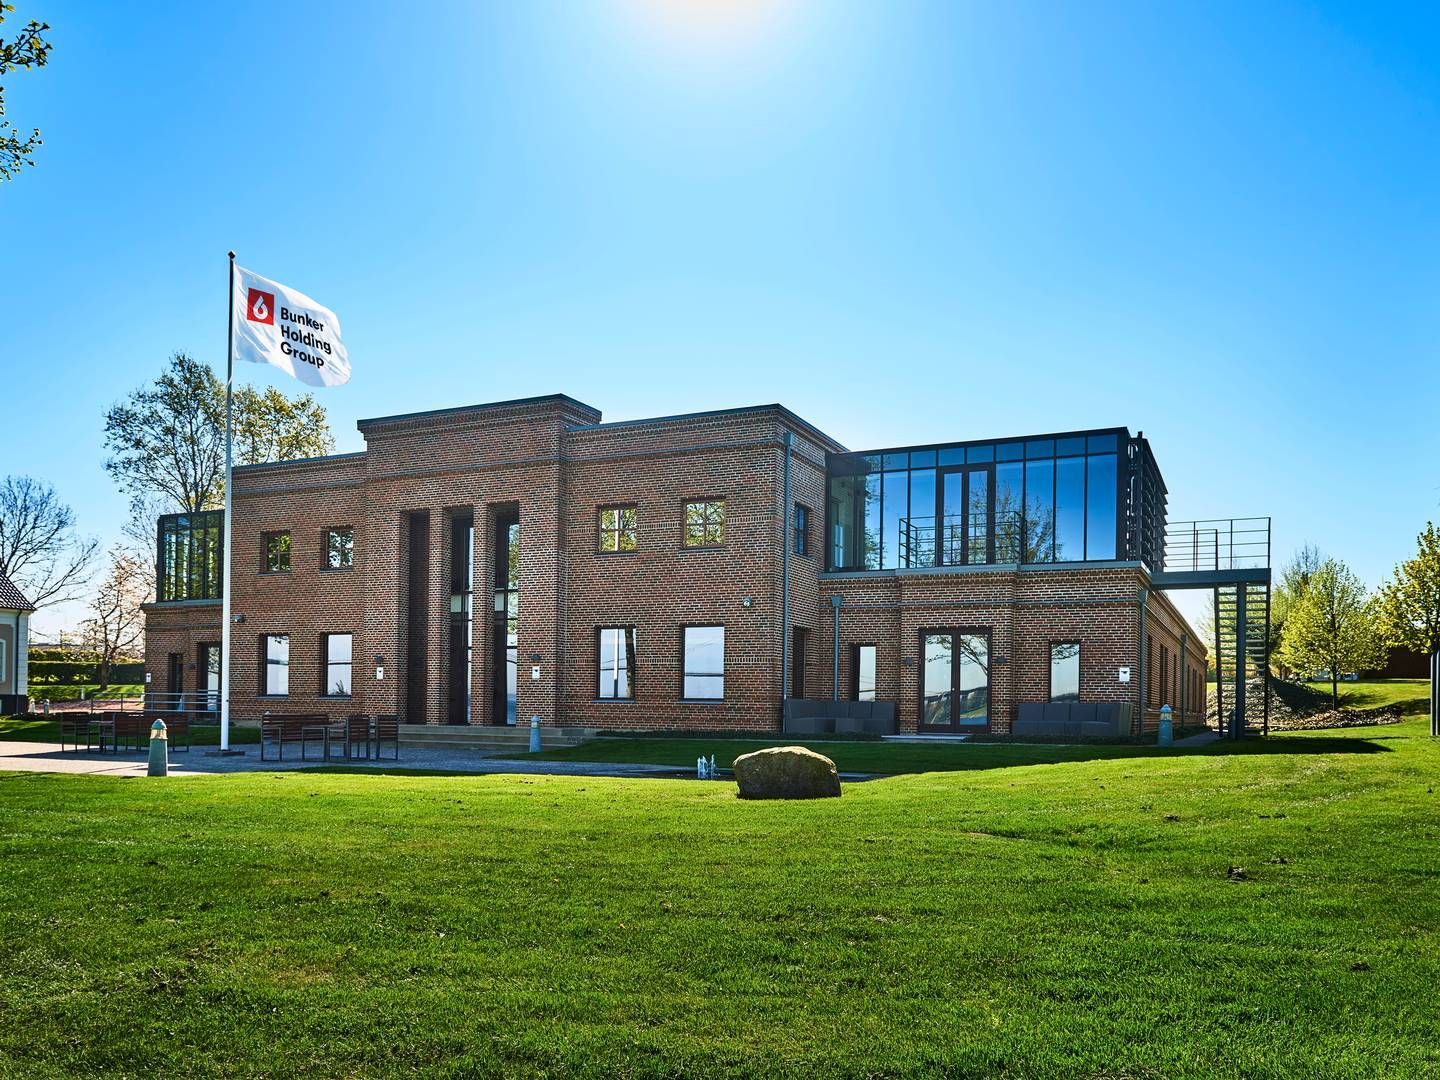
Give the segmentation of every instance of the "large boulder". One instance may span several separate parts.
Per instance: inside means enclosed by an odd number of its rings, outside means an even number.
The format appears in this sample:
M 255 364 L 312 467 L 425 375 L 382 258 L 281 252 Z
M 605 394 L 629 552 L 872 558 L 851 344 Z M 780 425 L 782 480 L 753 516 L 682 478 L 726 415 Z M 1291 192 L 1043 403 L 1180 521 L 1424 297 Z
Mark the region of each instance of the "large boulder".
M 746 799 L 800 799 L 837 797 L 842 794 L 836 764 L 827 757 L 801 746 L 770 747 L 735 758 L 733 769 L 739 788 L 739 797 Z

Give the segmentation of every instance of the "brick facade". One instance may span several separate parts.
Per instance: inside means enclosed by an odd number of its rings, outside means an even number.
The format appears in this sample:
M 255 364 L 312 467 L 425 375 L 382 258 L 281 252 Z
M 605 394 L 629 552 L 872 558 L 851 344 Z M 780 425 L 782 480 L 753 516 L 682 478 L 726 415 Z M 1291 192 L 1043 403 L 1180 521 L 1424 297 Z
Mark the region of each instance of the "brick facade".
M 1048 698 L 1050 642 L 1080 641 L 1082 701 L 1140 700 L 1142 592 L 1150 652 L 1146 676 L 1162 670 L 1178 714 L 1180 670 L 1200 672 L 1202 701 L 1189 697 L 1191 720 L 1202 710 L 1205 648 L 1137 563 L 955 568 L 853 574 L 824 572 L 826 454 L 844 448 L 779 405 L 608 425 L 590 406 L 558 396 L 362 421 L 365 452 L 235 470 L 232 603 L 232 716 L 252 720 L 264 711 L 397 713 L 408 723 L 446 723 L 450 692 L 451 519 L 466 514 L 474 520 L 471 724 L 502 722 L 492 703 L 496 668 L 492 594 L 496 516 L 519 511 L 516 713 L 520 719 L 604 729 L 776 731 L 783 691 L 782 640 L 804 631 L 804 696 L 829 697 L 833 686 L 832 596 L 840 595 L 840 689 L 847 696 L 853 644 L 877 647 L 877 698 L 898 701 L 901 730 L 915 730 L 920 708 L 919 643 L 922 630 L 981 627 L 990 635 L 991 731 L 1008 733 L 1019 703 Z M 147 606 L 147 665 L 152 689 L 168 690 L 172 653 L 185 660 L 184 690 L 197 687 L 199 646 L 220 639 L 220 603 L 188 601 Z M 716 703 L 682 698 L 682 632 L 689 625 L 725 626 L 724 699 Z M 634 700 L 599 700 L 596 640 L 600 627 L 635 628 Z M 725 500 L 725 543 L 708 549 L 683 546 L 683 504 L 692 498 Z M 340 699 L 323 695 L 322 636 L 353 633 L 352 694 Z M 789 627 L 782 626 L 782 576 L 789 515 L 783 492 L 787 434 L 790 438 L 790 502 L 808 508 L 808 550 L 789 556 Z M 596 514 L 608 504 L 635 507 L 637 540 L 634 551 L 600 552 Z M 289 695 L 264 697 L 261 638 L 268 633 L 290 636 Z M 340 525 L 354 529 L 354 568 L 325 569 L 324 532 Z M 291 533 L 291 570 L 264 572 L 264 533 Z M 411 514 L 428 515 L 425 552 L 411 551 Z M 425 589 L 421 626 L 410 626 L 412 578 Z M 423 667 L 417 706 L 406 695 L 412 659 Z M 1147 683 L 1158 710 L 1159 678 Z

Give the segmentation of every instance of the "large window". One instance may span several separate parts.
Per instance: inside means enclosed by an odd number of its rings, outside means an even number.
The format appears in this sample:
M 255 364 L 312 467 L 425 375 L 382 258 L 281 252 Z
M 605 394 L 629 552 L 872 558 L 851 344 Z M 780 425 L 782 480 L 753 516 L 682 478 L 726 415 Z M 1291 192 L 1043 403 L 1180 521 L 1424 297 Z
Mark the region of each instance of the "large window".
M 634 696 L 633 671 L 635 648 L 635 632 L 633 627 L 607 627 L 598 629 L 598 684 L 597 697 L 602 700 L 632 700 Z
M 725 499 L 687 501 L 684 505 L 684 533 L 683 542 L 685 547 L 708 547 L 724 545 L 725 539 Z
M 877 648 L 873 645 L 853 645 L 851 652 L 851 696 L 854 701 L 876 701 L 876 668 Z
M 219 599 L 222 590 L 223 550 L 223 510 L 186 514 L 163 515 L 157 521 L 157 601 Z
M 353 636 L 344 632 L 343 634 L 328 634 L 323 636 L 324 680 L 321 693 L 328 696 L 346 697 L 351 695 L 352 659 Z
M 1051 643 L 1050 650 L 1050 701 L 1064 703 L 1078 703 L 1080 699 L 1080 642 Z
M 291 535 L 289 531 L 263 533 L 263 570 L 270 573 L 291 571 Z
M 261 639 L 263 662 L 262 693 L 271 696 L 288 696 L 289 635 L 267 635 Z
M 598 513 L 597 540 L 597 547 L 600 552 L 605 553 L 633 552 L 637 545 L 637 510 L 635 506 L 611 506 L 600 508 Z
M 326 530 L 325 536 L 326 568 L 333 570 L 353 568 L 354 548 L 354 534 L 352 526 L 345 526 Z
M 721 626 L 690 626 L 683 629 L 683 661 L 682 698 L 689 700 L 721 700 L 724 696 L 724 654 L 725 628 Z
M 1123 558 L 1117 551 L 1122 431 L 1103 433 L 863 454 L 831 454 L 828 466 L 826 559 L 830 570 L 908 569 L 961 564 L 1072 562 Z

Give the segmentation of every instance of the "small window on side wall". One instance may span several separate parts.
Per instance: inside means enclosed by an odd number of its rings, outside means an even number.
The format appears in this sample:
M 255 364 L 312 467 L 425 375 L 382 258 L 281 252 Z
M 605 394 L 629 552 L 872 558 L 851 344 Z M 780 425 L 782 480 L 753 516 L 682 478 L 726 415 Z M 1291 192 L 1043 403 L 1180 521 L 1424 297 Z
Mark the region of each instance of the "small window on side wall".
M 637 508 L 631 505 L 601 507 L 598 513 L 597 536 L 597 550 L 603 553 L 625 553 L 635 551 L 637 546 Z
M 722 700 L 724 696 L 724 660 L 725 626 L 691 626 L 683 629 L 683 661 L 682 698 L 689 700 Z
M 1050 701 L 1060 703 L 1078 703 L 1080 699 L 1080 642 L 1064 642 L 1050 644 Z
M 7 680 L 8 674 L 6 648 L 7 644 L 6 640 L 0 640 L 0 681 Z
M 804 504 L 796 503 L 794 507 L 793 526 L 793 553 L 799 556 L 806 556 L 808 552 L 809 528 L 809 510 Z
M 269 696 L 288 696 L 289 639 L 288 635 L 266 635 L 261 640 L 263 660 L 262 692 Z
M 597 697 L 602 700 L 634 700 L 634 676 L 635 632 L 633 627 L 605 627 L 598 630 L 598 649 L 597 662 L 598 676 Z
M 353 568 L 354 548 L 353 527 L 345 526 L 328 529 L 325 534 L 325 568 L 333 570 Z
M 687 501 L 684 505 L 684 524 L 683 545 L 690 548 L 722 546 L 725 542 L 725 499 L 706 499 Z
M 853 701 L 876 701 L 876 666 L 877 648 L 873 645 L 853 645 L 851 654 L 852 664 L 851 688 Z
M 264 565 L 265 572 L 288 572 L 291 568 L 291 535 L 289 531 L 263 533 Z
M 324 681 L 322 685 L 322 694 L 326 696 L 345 697 L 351 696 L 353 637 L 349 632 L 323 635 L 324 671 Z

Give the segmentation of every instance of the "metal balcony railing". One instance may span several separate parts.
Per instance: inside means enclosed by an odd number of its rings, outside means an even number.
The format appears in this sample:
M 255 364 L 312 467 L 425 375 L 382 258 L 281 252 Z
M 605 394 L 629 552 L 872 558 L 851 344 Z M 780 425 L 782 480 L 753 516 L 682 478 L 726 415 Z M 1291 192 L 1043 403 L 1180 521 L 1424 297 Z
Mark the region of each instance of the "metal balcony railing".
M 1023 515 L 1017 511 L 1001 511 L 993 515 L 996 526 L 992 537 L 990 525 L 991 514 L 972 511 L 967 522 L 963 515 L 902 517 L 899 523 L 899 566 L 903 568 L 922 568 L 938 566 L 1005 564 L 1021 562 Z
M 1168 572 L 1197 571 L 1222 571 L 1244 569 L 1264 569 L 1270 567 L 1271 521 L 1270 517 L 1216 519 L 1167 523 L 1164 541 L 1164 570 Z

